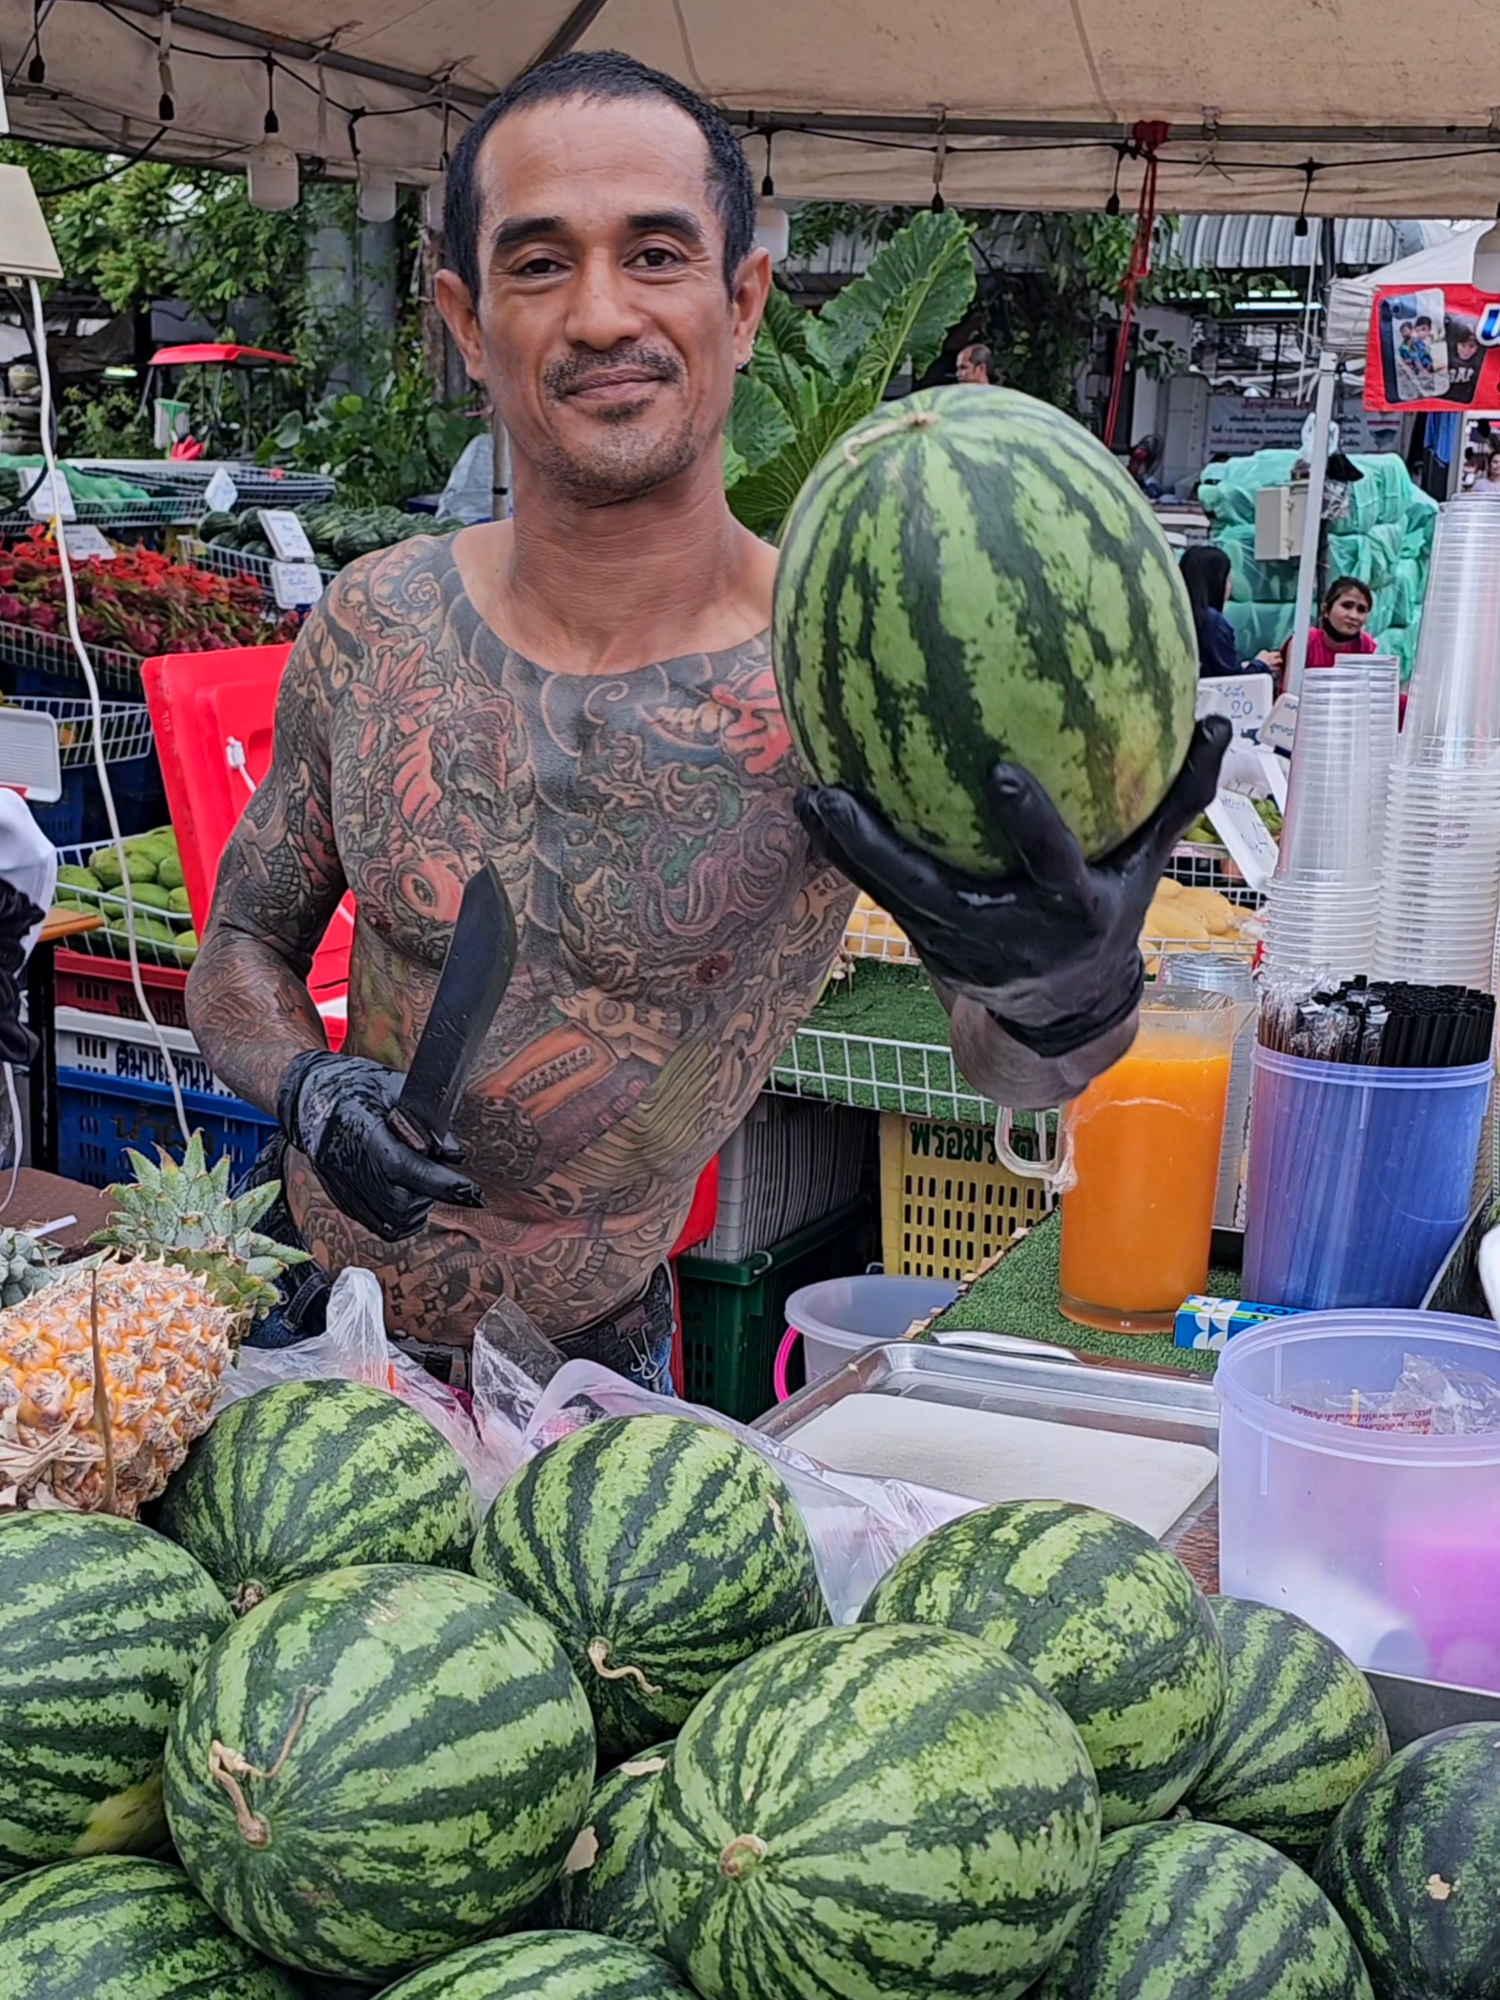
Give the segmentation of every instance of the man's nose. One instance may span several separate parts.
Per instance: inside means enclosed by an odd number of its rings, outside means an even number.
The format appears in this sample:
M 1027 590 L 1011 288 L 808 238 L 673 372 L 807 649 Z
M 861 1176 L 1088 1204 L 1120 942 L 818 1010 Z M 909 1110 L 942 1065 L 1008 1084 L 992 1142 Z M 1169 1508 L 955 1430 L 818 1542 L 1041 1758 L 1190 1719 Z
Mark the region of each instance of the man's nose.
M 641 335 L 644 320 L 632 295 L 634 287 L 611 253 L 603 251 L 585 258 L 572 289 L 566 334 L 577 345 L 605 352 Z

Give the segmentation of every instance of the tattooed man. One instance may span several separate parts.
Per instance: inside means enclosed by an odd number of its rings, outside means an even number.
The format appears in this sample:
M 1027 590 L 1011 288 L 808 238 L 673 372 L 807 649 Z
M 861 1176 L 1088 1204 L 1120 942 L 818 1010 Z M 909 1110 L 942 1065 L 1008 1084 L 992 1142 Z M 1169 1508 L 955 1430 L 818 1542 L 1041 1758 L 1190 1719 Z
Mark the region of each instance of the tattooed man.
M 996 767 L 993 806 L 1028 872 L 990 884 L 951 875 L 908 848 L 862 803 L 837 790 L 803 790 L 776 695 L 766 638 L 776 554 L 735 522 L 724 497 L 721 441 L 737 369 L 748 360 L 771 280 L 745 157 L 717 115 L 676 81 L 608 53 L 567 57 L 527 75 L 478 117 L 451 163 L 439 303 L 473 376 L 485 384 L 512 443 L 514 519 L 406 544 L 347 568 L 303 629 L 280 690 L 273 769 L 230 842 L 189 996 L 191 1023 L 220 1076 L 281 1120 L 290 1220 L 326 1272 L 357 1262 L 380 1274 L 392 1325 L 424 1341 L 463 1344 L 492 1300 L 514 1299 L 564 1355 L 590 1354 L 659 1381 L 670 1339 L 670 1289 L 662 1271 L 701 1170 L 742 1118 L 827 978 L 859 883 L 905 923 L 952 1014 L 955 1051 L 975 1086 L 1015 1106 L 1058 1103 L 1129 1046 L 1142 977 L 1135 936 L 1168 847 L 1211 794 L 1222 741 L 1202 735 L 1163 813 L 1105 866 L 1090 867 L 1025 772 Z M 454 1124 L 462 1168 L 411 1153 L 385 1121 L 429 1006 L 465 880 L 490 858 L 501 868 L 521 930 L 519 965 Z M 358 899 L 345 1052 L 330 1054 L 303 982 L 311 955 L 346 888 Z

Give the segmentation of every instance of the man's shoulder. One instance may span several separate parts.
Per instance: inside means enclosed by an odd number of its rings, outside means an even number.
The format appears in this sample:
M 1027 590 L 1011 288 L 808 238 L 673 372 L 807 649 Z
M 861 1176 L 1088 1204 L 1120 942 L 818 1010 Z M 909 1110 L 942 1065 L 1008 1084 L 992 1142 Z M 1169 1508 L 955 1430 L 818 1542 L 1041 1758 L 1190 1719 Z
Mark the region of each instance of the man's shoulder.
M 369 620 L 374 625 L 394 622 L 406 627 L 441 614 L 457 575 L 452 556 L 453 534 L 445 535 L 418 535 L 351 561 L 333 580 L 323 602 L 327 611 L 338 619 Z

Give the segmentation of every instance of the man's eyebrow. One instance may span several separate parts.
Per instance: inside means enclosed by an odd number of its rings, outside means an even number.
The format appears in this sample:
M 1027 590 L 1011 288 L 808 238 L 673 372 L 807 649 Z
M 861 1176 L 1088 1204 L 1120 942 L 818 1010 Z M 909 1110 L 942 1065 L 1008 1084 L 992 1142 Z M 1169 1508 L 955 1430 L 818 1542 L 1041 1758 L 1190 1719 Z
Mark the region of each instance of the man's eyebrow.
M 701 247 L 706 241 L 704 229 L 692 211 L 686 209 L 671 208 L 629 215 L 626 221 L 632 233 L 645 234 L 656 232 L 673 234 L 695 247 Z
M 492 238 L 492 250 L 502 252 L 519 244 L 556 234 L 562 226 L 559 218 L 552 216 L 523 216 L 507 219 L 497 227 Z

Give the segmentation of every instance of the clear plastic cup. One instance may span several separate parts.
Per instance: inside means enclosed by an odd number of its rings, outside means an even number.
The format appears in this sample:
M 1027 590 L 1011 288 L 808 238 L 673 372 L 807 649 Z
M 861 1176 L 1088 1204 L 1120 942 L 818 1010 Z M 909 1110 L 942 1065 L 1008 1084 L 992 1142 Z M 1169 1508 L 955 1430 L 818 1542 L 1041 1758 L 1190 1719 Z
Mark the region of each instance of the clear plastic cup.
M 1399 749 L 1402 765 L 1457 768 L 1490 762 L 1500 750 L 1500 509 L 1466 495 L 1442 508 L 1435 534 L 1418 652 Z

